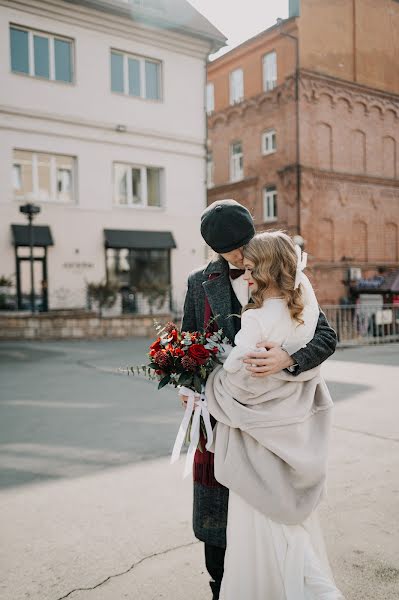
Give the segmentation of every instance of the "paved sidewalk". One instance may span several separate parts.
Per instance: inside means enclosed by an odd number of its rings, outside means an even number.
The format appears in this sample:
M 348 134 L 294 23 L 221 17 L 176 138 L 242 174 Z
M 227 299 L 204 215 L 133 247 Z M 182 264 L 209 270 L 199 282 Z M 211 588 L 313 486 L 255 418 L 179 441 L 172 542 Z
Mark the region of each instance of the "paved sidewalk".
M 1 537 L 0 560 L 0 598 L 6 600 L 60 600 L 64 598 L 75 600 L 188 600 L 208 600 L 210 596 L 202 554 L 202 545 L 193 538 L 191 531 L 191 481 L 181 479 L 183 464 L 170 466 L 167 457 L 113 468 L 69 479 L 62 479 L 6 489 L 0 493 L 0 525 Z M 398 361 L 398 346 L 391 346 L 386 366 L 373 359 L 380 349 L 337 353 L 334 359 L 325 365 L 324 374 L 335 391 L 336 403 L 335 426 L 332 440 L 328 499 L 322 507 L 321 514 L 331 561 L 337 582 L 349 600 L 399 600 L 399 442 Z

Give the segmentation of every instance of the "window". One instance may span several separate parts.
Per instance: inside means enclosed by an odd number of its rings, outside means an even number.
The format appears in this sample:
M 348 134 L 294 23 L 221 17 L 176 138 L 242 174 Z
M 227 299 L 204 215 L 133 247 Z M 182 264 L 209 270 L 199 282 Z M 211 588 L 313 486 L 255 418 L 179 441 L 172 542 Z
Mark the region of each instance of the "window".
M 263 201 L 264 209 L 264 222 L 272 222 L 277 221 L 277 191 L 275 187 L 266 187 L 264 190 L 264 197 Z
M 150 167 L 136 166 L 118 163 L 114 165 L 114 201 L 115 205 L 145 207 L 161 207 L 161 169 Z
M 244 97 L 244 91 L 243 70 L 241 69 L 236 69 L 230 73 L 230 104 L 238 103 L 242 101 Z
M 106 248 L 106 267 L 108 280 L 117 281 L 121 287 L 122 309 L 123 313 L 132 313 L 151 314 L 155 311 L 170 311 L 171 305 L 170 249 L 134 249 L 124 248 L 120 249 Z
M 214 175 L 214 171 L 213 156 L 212 152 L 208 152 L 207 155 L 207 187 L 211 189 L 214 185 L 214 179 L 213 181 Z
M 262 136 L 262 153 L 265 155 L 270 154 L 276 152 L 277 147 L 276 142 L 276 131 L 274 130 L 269 130 L 265 132 L 264 132 Z
M 111 91 L 139 98 L 154 100 L 161 100 L 161 63 L 147 58 L 141 58 L 115 51 L 111 51 Z
M 56 81 L 71 83 L 73 79 L 72 54 L 72 40 L 65 39 L 60 37 L 18 27 L 12 26 L 10 30 L 11 66 L 12 71 L 16 73 L 23 73 L 35 77 Z
M 230 172 L 230 178 L 232 182 L 241 180 L 243 177 L 243 159 L 242 142 L 236 142 L 231 145 Z
M 268 91 L 274 89 L 277 85 L 277 61 L 276 52 L 274 51 L 267 54 L 263 57 L 263 83 L 264 91 Z
M 21 150 L 14 150 L 13 177 L 14 198 L 20 201 L 25 200 L 43 202 L 53 201 L 56 202 L 69 203 L 74 200 L 74 183 L 75 161 L 74 157 L 61 155 L 57 155 Z
M 206 110 L 207 114 L 211 114 L 214 110 L 214 84 L 212 83 L 208 83 L 206 87 Z

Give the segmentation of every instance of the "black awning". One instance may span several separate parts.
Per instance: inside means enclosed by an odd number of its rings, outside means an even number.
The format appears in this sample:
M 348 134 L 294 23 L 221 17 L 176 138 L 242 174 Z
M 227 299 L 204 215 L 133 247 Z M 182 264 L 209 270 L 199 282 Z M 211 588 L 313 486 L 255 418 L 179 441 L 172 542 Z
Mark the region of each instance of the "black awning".
M 176 248 L 176 244 L 173 237 L 172 233 L 167 231 L 144 231 L 124 230 L 104 229 L 105 245 L 107 248 L 126 249 L 167 249 Z
M 44 226 L 40 225 L 40 226 L 33 225 L 33 245 L 36 247 L 45 247 L 54 245 L 50 227 L 45 225 Z M 15 246 L 30 246 L 29 233 L 29 225 L 24 225 L 13 224 L 11 225 L 14 243 Z

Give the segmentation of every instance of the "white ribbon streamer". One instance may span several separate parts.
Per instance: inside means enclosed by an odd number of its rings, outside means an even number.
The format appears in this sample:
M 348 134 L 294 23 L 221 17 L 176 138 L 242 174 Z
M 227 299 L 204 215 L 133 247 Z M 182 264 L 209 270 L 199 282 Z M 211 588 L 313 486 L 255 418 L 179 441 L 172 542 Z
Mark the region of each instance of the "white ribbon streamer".
M 297 256 L 297 264 L 295 280 L 294 289 L 298 288 L 301 282 L 303 272 L 307 265 L 307 260 L 308 254 L 305 252 L 302 253 L 302 251 L 299 245 L 296 245 L 295 248 Z
M 195 453 L 199 442 L 200 434 L 200 419 L 202 415 L 204 423 L 207 437 L 206 449 L 209 450 L 213 442 L 213 432 L 210 420 L 210 416 L 207 407 L 207 403 L 203 386 L 201 395 L 187 388 L 180 388 L 180 394 L 188 396 L 186 408 L 173 448 L 171 458 L 171 465 L 179 459 L 181 451 L 187 432 L 191 416 L 193 416 L 190 434 L 191 442 L 186 457 L 185 466 L 183 474 L 183 478 L 187 477 L 192 471 Z

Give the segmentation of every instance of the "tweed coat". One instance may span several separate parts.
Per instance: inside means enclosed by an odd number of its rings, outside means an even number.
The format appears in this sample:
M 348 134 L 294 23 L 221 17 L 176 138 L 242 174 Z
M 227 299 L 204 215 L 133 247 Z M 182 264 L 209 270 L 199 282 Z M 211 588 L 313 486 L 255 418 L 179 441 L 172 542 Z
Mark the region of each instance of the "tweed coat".
M 240 318 L 231 315 L 237 314 L 237 301 L 230 282 L 228 264 L 221 256 L 189 275 L 187 292 L 185 300 L 182 324 L 182 331 L 194 331 L 202 329 L 204 325 L 205 303 L 205 297 L 207 297 L 212 313 L 217 319 L 218 328 L 223 328 L 224 334 L 233 342 L 236 334 L 240 328 Z M 194 481 L 193 529 L 196 537 L 207 544 L 222 547 L 226 547 L 226 534 L 228 499 L 228 489 L 222 486 L 218 487 L 209 487 Z M 334 330 L 330 327 L 324 314 L 321 311 L 313 340 L 305 347 L 292 356 L 297 365 L 294 376 L 318 366 L 334 353 L 337 340 Z

